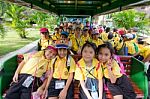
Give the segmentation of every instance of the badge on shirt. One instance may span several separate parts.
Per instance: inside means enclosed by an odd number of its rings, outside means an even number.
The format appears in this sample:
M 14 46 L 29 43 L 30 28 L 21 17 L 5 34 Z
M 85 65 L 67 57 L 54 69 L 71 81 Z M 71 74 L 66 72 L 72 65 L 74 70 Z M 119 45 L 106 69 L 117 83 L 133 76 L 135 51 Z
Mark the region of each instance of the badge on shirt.
M 67 76 L 68 75 L 68 71 L 65 71 L 64 74 L 65 75 Z
M 55 89 L 63 89 L 65 85 L 65 81 L 63 80 L 56 80 L 55 83 Z

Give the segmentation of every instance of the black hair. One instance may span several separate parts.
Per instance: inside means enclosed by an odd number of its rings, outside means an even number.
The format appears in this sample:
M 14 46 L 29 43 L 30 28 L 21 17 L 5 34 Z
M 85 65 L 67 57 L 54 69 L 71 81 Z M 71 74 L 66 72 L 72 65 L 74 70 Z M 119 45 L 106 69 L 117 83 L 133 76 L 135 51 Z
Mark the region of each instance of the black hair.
M 144 41 L 142 41 L 142 38 L 138 38 L 138 40 L 137 38 L 138 44 L 144 44 Z
M 113 32 L 117 32 L 117 28 L 113 28 Z
M 112 39 L 113 38 L 113 34 L 114 33 L 110 32 L 108 34 L 108 39 Z
M 110 32 L 110 27 L 108 27 L 105 29 L 106 33 Z
M 95 43 L 94 43 L 87 41 L 86 42 L 82 47 L 81 51 L 81 55 L 82 55 L 83 49 L 86 47 L 92 47 L 95 53 L 96 56 L 96 48 L 97 48 Z
M 110 51 L 112 57 L 114 53 L 114 49 L 111 43 L 110 42 L 106 42 L 103 44 L 98 46 L 97 50 L 96 51 L 98 55 L 99 53 L 99 51 L 103 48 L 108 48 Z
M 68 36 L 64 34 L 60 34 L 66 37 L 64 38 L 68 38 Z

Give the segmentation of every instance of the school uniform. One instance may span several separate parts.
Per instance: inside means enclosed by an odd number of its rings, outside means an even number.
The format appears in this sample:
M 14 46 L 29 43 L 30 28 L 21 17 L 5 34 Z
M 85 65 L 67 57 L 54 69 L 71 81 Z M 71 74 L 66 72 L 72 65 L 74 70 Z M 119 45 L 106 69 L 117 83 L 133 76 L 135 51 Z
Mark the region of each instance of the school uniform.
M 80 45 L 83 46 L 86 42 L 87 40 L 88 42 L 90 37 L 88 33 L 86 37 L 83 35 L 81 35 L 81 41 Z
M 100 37 L 103 41 L 107 41 L 108 39 L 108 33 L 102 32 L 100 35 Z
M 100 39 L 98 39 L 96 40 L 92 39 L 91 42 L 96 44 L 97 48 L 100 44 L 101 46 L 104 42 Z
M 7 93 L 6 92 L 6 97 L 3 99 L 31 99 L 31 93 L 37 90 L 37 88 L 42 84 L 42 80 L 41 82 L 40 78 L 46 71 L 50 69 L 50 64 L 51 60 L 49 60 L 45 59 L 44 54 L 44 52 L 42 51 L 40 52 L 38 52 L 29 59 L 29 56 L 25 55 L 24 58 L 25 64 L 21 70 L 18 76 L 18 83 L 15 83 L 13 82 L 10 87 Z M 25 84 L 25 81 L 29 78 L 33 79 L 32 80 L 28 87 L 26 82 Z M 30 81 L 31 80 L 27 81 L 29 83 Z
M 75 53 L 78 51 L 81 46 L 81 38 L 76 38 L 74 35 L 71 39 L 71 41 L 72 45 L 71 50 Z
M 131 55 L 132 55 L 136 53 L 135 47 L 132 41 L 125 41 L 125 44 L 128 49 L 128 54 Z
M 98 63 L 99 63 L 97 59 L 95 57 L 92 62 L 92 66 L 91 67 L 87 67 L 85 63 L 83 58 L 79 60 L 76 67 L 74 79 L 77 80 L 84 80 L 87 88 L 90 93 L 91 93 L 92 89 L 90 88 L 93 86 L 95 86 L 97 91 L 98 91 L 97 85 L 98 86 L 98 85 L 99 84 L 91 81 L 93 83 L 91 86 L 91 83 L 86 83 L 88 82 L 87 79 L 87 78 L 91 78 L 97 80 L 97 81 L 102 79 L 103 75 L 102 73 L 102 69 L 100 68 L 98 68 Z M 80 99 L 87 99 L 87 97 L 84 92 L 82 88 L 81 87 L 80 85 L 80 92 L 79 96 L 80 94 Z M 94 84 L 98 84 L 96 85 Z
M 124 55 L 125 51 L 124 47 L 125 49 L 125 44 L 123 40 L 121 38 L 117 41 L 115 41 L 114 47 L 117 55 Z
M 143 47 L 140 51 L 140 55 L 144 57 L 145 59 L 150 53 L 150 46 L 147 46 Z
M 52 66 L 54 71 L 52 80 L 51 80 L 48 90 L 48 97 L 58 97 L 61 91 L 64 87 L 66 83 L 70 73 L 73 73 L 75 70 L 75 63 L 74 59 L 70 56 L 66 57 L 62 58 L 62 59 L 57 56 L 56 59 L 54 59 L 52 64 L 50 65 Z M 73 96 L 73 83 L 71 83 L 69 88 L 68 89 L 68 90 L 67 94 L 66 99 L 71 99 Z M 58 82 L 64 83 L 63 84 L 63 86 L 62 87 L 58 87 Z M 70 62 L 67 62 L 67 61 L 69 57 L 70 57 Z M 69 66 L 66 64 L 70 64 Z
M 46 48 L 47 48 L 48 45 L 52 45 L 53 43 L 54 42 L 50 39 L 40 39 L 40 41 L 38 43 L 38 51 L 42 50 Z
M 111 83 L 110 78 L 108 72 L 107 66 L 105 64 L 101 64 L 103 73 L 106 83 L 106 84 L 108 88 L 112 94 L 114 96 L 119 95 L 123 95 L 123 99 L 135 99 L 136 97 L 136 95 L 130 82 L 126 75 L 122 74 L 121 71 L 121 70 L 118 64 L 114 59 L 112 62 L 112 72 L 117 79 L 115 83 L 113 83 L 115 84 Z

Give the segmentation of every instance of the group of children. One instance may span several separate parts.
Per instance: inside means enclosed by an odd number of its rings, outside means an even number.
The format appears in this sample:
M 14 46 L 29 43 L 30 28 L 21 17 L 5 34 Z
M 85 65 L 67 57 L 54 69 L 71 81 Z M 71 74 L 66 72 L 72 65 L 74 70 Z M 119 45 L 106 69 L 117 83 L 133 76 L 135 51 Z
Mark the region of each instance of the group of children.
M 125 75 L 120 72 L 121 70 L 118 64 L 114 59 L 114 50 L 111 43 L 107 42 L 104 43 L 100 45 L 96 46 L 96 44 L 91 42 L 87 41 L 81 47 L 80 54 L 81 52 L 81 59 L 77 62 L 75 62 L 75 61 L 70 54 L 70 50 L 68 44 L 64 43 L 65 38 L 64 40 L 60 41 L 54 46 L 48 44 L 48 46 L 44 48 L 43 46 L 42 51 L 37 52 L 31 56 L 29 55 L 24 55 L 24 59 L 19 65 L 17 69 L 13 78 L 13 82 L 10 87 L 4 99 L 32 99 L 33 97 L 32 93 L 34 92 L 38 93 L 39 96 L 44 99 L 73 99 L 74 92 L 73 94 L 74 87 L 73 84 L 74 83 L 74 79 L 79 81 L 80 83 L 80 99 L 105 99 L 104 94 L 103 96 L 104 90 L 104 84 L 107 84 L 106 85 L 112 94 L 114 99 L 135 99 L 136 95 L 126 75 Z M 47 29 L 43 30 L 44 32 L 48 30 Z
M 109 27 L 105 27 L 107 28 L 104 30 L 100 28 L 103 28 L 84 26 L 82 29 L 80 25 L 76 25 L 74 24 L 69 26 L 64 26 L 56 27 L 53 34 L 50 36 L 49 37 L 49 33 L 48 29 L 44 28 L 41 28 L 41 39 L 39 42 L 39 47 L 38 49 L 40 50 L 45 48 L 45 44 L 46 45 L 54 43 L 59 40 L 63 38 L 63 37 L 68 40 L 69 46 L 71 50 L 74 54 L 80 54 L 81 52 L 81 48 L 85 42 L 86 41 L 88 41 L 96 44 L 97 47 L 105 42 L 110 42 L 115 50 L 115 53 L 119 55 L 133 55 L 139 52 L 139 48 L 136 39 L 137 39 L 136 32 L 130 30 L 126 31 L 125 29 L 116 30 L 118 29 L 113 29 L 113 31 L 111 31 Z M 75 27 L 74 29 L 72 28 Z M 62 33 L 65 32 L 67 33 Z

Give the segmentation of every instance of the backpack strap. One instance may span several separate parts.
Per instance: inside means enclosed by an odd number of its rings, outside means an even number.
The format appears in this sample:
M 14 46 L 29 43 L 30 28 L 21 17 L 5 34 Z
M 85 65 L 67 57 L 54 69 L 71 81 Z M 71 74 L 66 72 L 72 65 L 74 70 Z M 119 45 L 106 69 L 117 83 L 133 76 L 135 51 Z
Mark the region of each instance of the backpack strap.
M 120 57 L 116 55 L 114 55 L 114 59 L 118 64 L 121 70 L 120 72 L 123 74 L 126 74 L 124 68 L 124 66 L 120 59 Z
M 78 62 L 76 63 L 82 74 L 82 77 L 85 78 L 85 74 L 84 76 L 83 72 L 82 68 L 81 68 L 79 63 Z
M 72 56 L 68 55 L 67 56 L 66 66 L 69 73 L 70 68 L 71 58 L 71 57 Z M 57 58 L 55 58 L 55 60 L 53 62 L 53 72 L 54 70 L 55 64 L 57 60 Z
M 68 72 L 69 72 L 71 63 L 71 56 L 69 55 L 67 55 L 67 59 L 66 64 Z
M 100 63 L 99 61 L 97 68 L 96 66 L 96 70 L 97 72 L 100 67 Z
M 55 60 L 53 62 L 53 71 L 54 73 L 55 64 L 57 60 L 57 58 L 55 58 Z

